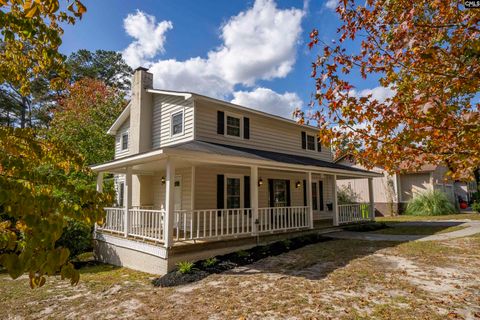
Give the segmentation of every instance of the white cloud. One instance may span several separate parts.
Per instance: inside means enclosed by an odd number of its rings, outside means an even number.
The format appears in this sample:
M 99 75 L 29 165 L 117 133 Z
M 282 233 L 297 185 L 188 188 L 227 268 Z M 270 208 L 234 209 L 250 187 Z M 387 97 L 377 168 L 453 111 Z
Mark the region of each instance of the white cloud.
M 327 0 L 325 4 L 325 7 L 332 10 L 335 10 L 338 4 L 339 0 Z
M 348 91 L 350 95 L 357 97 L 363 97 L 371 94 L 372 95 L 372 99 L 376 100 L 381 103 L 383 103 L 387 98 L 391 98 L 395 95 L 396 91 L 390 88 L 381 86 L 379 86 L 372 89 L 365 89 L 358 92 L 355 90 Z
M 171 21 L 162 21 L 157 24 L 156 22 L 156 18 L 141 11 L 137 10 L 137 12 L 133 14 L 129 14 L 124 20 L 124 28 L 127 34 L 136 39 L 123 52 L 123 56 L 128 65 L 134 68 L 146 64 L 148 59 L 154 58 L 158 54 L 164 52 L 165 34 L 168 30 L 173 28 Z
M 301 22 L 304 15 L 304 10 L 295 8 L 285 9 L 278 9 L 274 0 L 256 0 L 252 7 L 227 20 L 220 28 L 220 36 L 222 43 L 219 47 L 209 51 L 206 57 L 195 57 L 182 61 L 171 59 L 153 61 L 153 57 L 163 49 L 165 31 L 171 28 L 171 23 L 166 21 L 156 24 L 155 19 L 141 12 L 137 12 L 136 16 L 141 15 L 141 23 L 133 24 L 149 30 L 159 29 L 162 24 L 164 32 L 158 32 L 155 39 L 159 40 L 156 45 L 152 45 L 156 50 L 140 49 L 141 54 L 136 54 L 135 50 L 145 42 L 139 38 L 141 32 L 125 30 L 137 40 L 124 51 L 124 58 L 133 67 L 132 63 L 140 61 L 154 74 L 154 85 L 159 88 L 166 89 L 192 91 L 223 99 L 233 94 L 236 85 L 254 86 L 257 80 L 268 80 L 285 77 L 292 69 L 296 59 L 296 48 L 300 38 L 301 30 Z
M 231 103 L 233 103 L 256 109 L 262 111 L 272 114 L 291 119 L 293 119 L 293 111 L 297 108 L 301 108 L 303 103 L 296 93 L 286 92 L 284 94 L 280 94 L 268 88 L 257 88 L 252 91 L 238 91 L 233 93 L 234 98 Z

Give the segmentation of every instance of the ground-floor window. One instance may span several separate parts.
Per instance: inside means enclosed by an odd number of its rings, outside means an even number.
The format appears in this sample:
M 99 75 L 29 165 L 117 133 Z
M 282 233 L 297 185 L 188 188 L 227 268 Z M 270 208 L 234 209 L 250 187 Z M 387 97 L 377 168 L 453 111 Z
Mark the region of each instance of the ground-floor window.
M 241 206 L 241 180 L 240 178 L 232 177 L 227 177 L 226 182 L 226 207 L 227 209 L 236 208 L 240 208 Z
M 287 193 L 288 192 L 287 188 L 287 184 L 288 180 L 278 180 L 274 179 L 272 183 L 273 183 L 273 193 L 274 207 L 284 207 L 288 206 Z
M 124 206 L 124 198 L 125 186 L 124 182 L 120 182 L 118 185 L 118 205 L 120 206 Z

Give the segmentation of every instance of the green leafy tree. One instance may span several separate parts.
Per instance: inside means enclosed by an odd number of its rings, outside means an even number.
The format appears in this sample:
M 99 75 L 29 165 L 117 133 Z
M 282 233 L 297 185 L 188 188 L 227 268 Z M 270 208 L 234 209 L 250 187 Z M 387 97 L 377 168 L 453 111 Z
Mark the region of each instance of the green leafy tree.
M 66 6 L 61 8 L 59 0 L 0 0 L 0 83 L 8 83 L 19 89 L 22 95 L 27 95 L 31 88 L 31 80 L 36 78 L 40 75 L 55 73 L 50 79 L 53 86 L 61 85 L 67 77 L 67 71 L 63 62 L 65 58 L 58 50 L 62 42 L 60 37 L 63 33 L 62 24 L 73 24 L 86 12 L 86 8 L 79 0 L 66 1 Z
M 53 111 L 53 118 L 48 135 L 68 145 L 75 146 L 76 150 L 85 157 L 87 164 L 101 163 L 112 159 L 114 154 L 114 137 L 106 134 L 106 132 L 121 112 L 125 105 L 124 96 L 115 89 L 106 85 L 102 81 L 93 79 L 83 79 L 74 83 L 68 88 L 68 92 L 63 99 L 60 100 L 57 107 Z
M 122 54 L 114 51 L 98 50 L 94 52 L 82 49 L 70 55 L 67 60 L 67 65 L 71 76 L 70 77 L 72 82 L 85 78 L 97 79 L 103 81 L 106 85 L 125 91 L 130 89 L 130 78 L 133 70 L 126 64 L 122 57 Z
M 36 134 L 34 130 L 27 129 L 0 127 L 0 263 L 8 272 L 12 278 L 17 278 L 25 272 L 29 274 L 31 288 L 41 286 L 46 282 L 46 277 L 60 272 L 61 276 L 70 280 L 73 285 L 79 281 L 79 274 L 69 261 L 69 249 L 56 245 L 69 218 L 92 226 L 95 221 L 101 223 L 104 215 L 103 208 L 114 200 L 111 193 L 98 193 L 91 182 L 94 178 L 94 173 L 85 166 L 83 158 L 58 141 L 46 139 Z

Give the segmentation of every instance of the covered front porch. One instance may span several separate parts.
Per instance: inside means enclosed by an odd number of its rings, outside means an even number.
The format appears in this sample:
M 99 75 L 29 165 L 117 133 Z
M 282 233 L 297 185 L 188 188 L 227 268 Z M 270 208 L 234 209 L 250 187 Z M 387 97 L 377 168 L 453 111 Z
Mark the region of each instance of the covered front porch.
M 198 244 L 207 242 L 295 232 L 317 228 L 324 228 L 374 219 L 372 181 L 370 177 L 370 202 L 344 205 L 338 205 L 336 179 L 366 178 L 364 173 L 348 173 L 338 169 L 292 165 L 269 161 L 255 161 L 251 159 L 229 158 L 219 155 L 213 157 L 174 149 L 161 150 L 148 156 L 137 156 L 117 160 L 94 168 L 98 173 L 97 189 L 102 190 L 104 174 L 113 173 L 118 198 L 117 207 L 105 208 L 106 216 L 104 223 L 96 228 L 97 233 L 168 248 L 175 246 Z

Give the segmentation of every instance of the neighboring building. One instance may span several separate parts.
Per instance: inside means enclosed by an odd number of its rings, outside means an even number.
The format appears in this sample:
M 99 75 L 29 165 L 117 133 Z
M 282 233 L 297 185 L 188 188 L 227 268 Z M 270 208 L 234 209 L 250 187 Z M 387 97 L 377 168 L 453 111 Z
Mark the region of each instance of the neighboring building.
M 439 166 L 426 164 L 414 172 L 400 173 L 389 175 L 383 168 L 377 167 L 371 170 L 384 176 L 373 178 L 373 185 L 375 204 L 375 210 L 377 215 L 386 216 L 403 212 L 409 200 L 419 194 L 429 190 L 440 190 L 445 193 L 450 201 L 456 205 L 459 197 L 468 202 L 472 199 L 472 194 L 476 191 L 476 186 L 475 182 L 466 183 L 449 179 L 445 179 L 447 170 L 445 166 Z M 368 198 L 368 182 L 364 179 L 345 179 L 338 181 L 338 188 L 348 188 L 358 195 L 359 201 L 361 202 Z M 364 167 L 358 164 L 352 156 L 345 155 L 335 160 L 335 162 L 352 168 L 365 169 Z
M 334 163 L 331 150 L 321 145 L 317 138 L 317 128 L 298 124 L 294 121 L 193 93 L 159 90 L 153 89 L 153 75 L 138 67 L 133 76 L 131 101 L 107 133 L 116 136 L 115 160 L 92 167 L 98 174 L 98 189 L 102 189 L 104 174 L 114 174 L 118 198 L 118 207 L 106 208 L 106 220 L 95 232 L 95 254 L 103 261 L 153 273 L 161 274 L 171 270 L 179 260 L 195 260 L 233 251 L 283 236 L 287 237 L 319 226 L 329 226 L 372 219 L 373 215 L 368 206 L 356 204 L 345 207 L 337 205 L 336 181 L 342 179 L 373 178 L 379 174 Z

